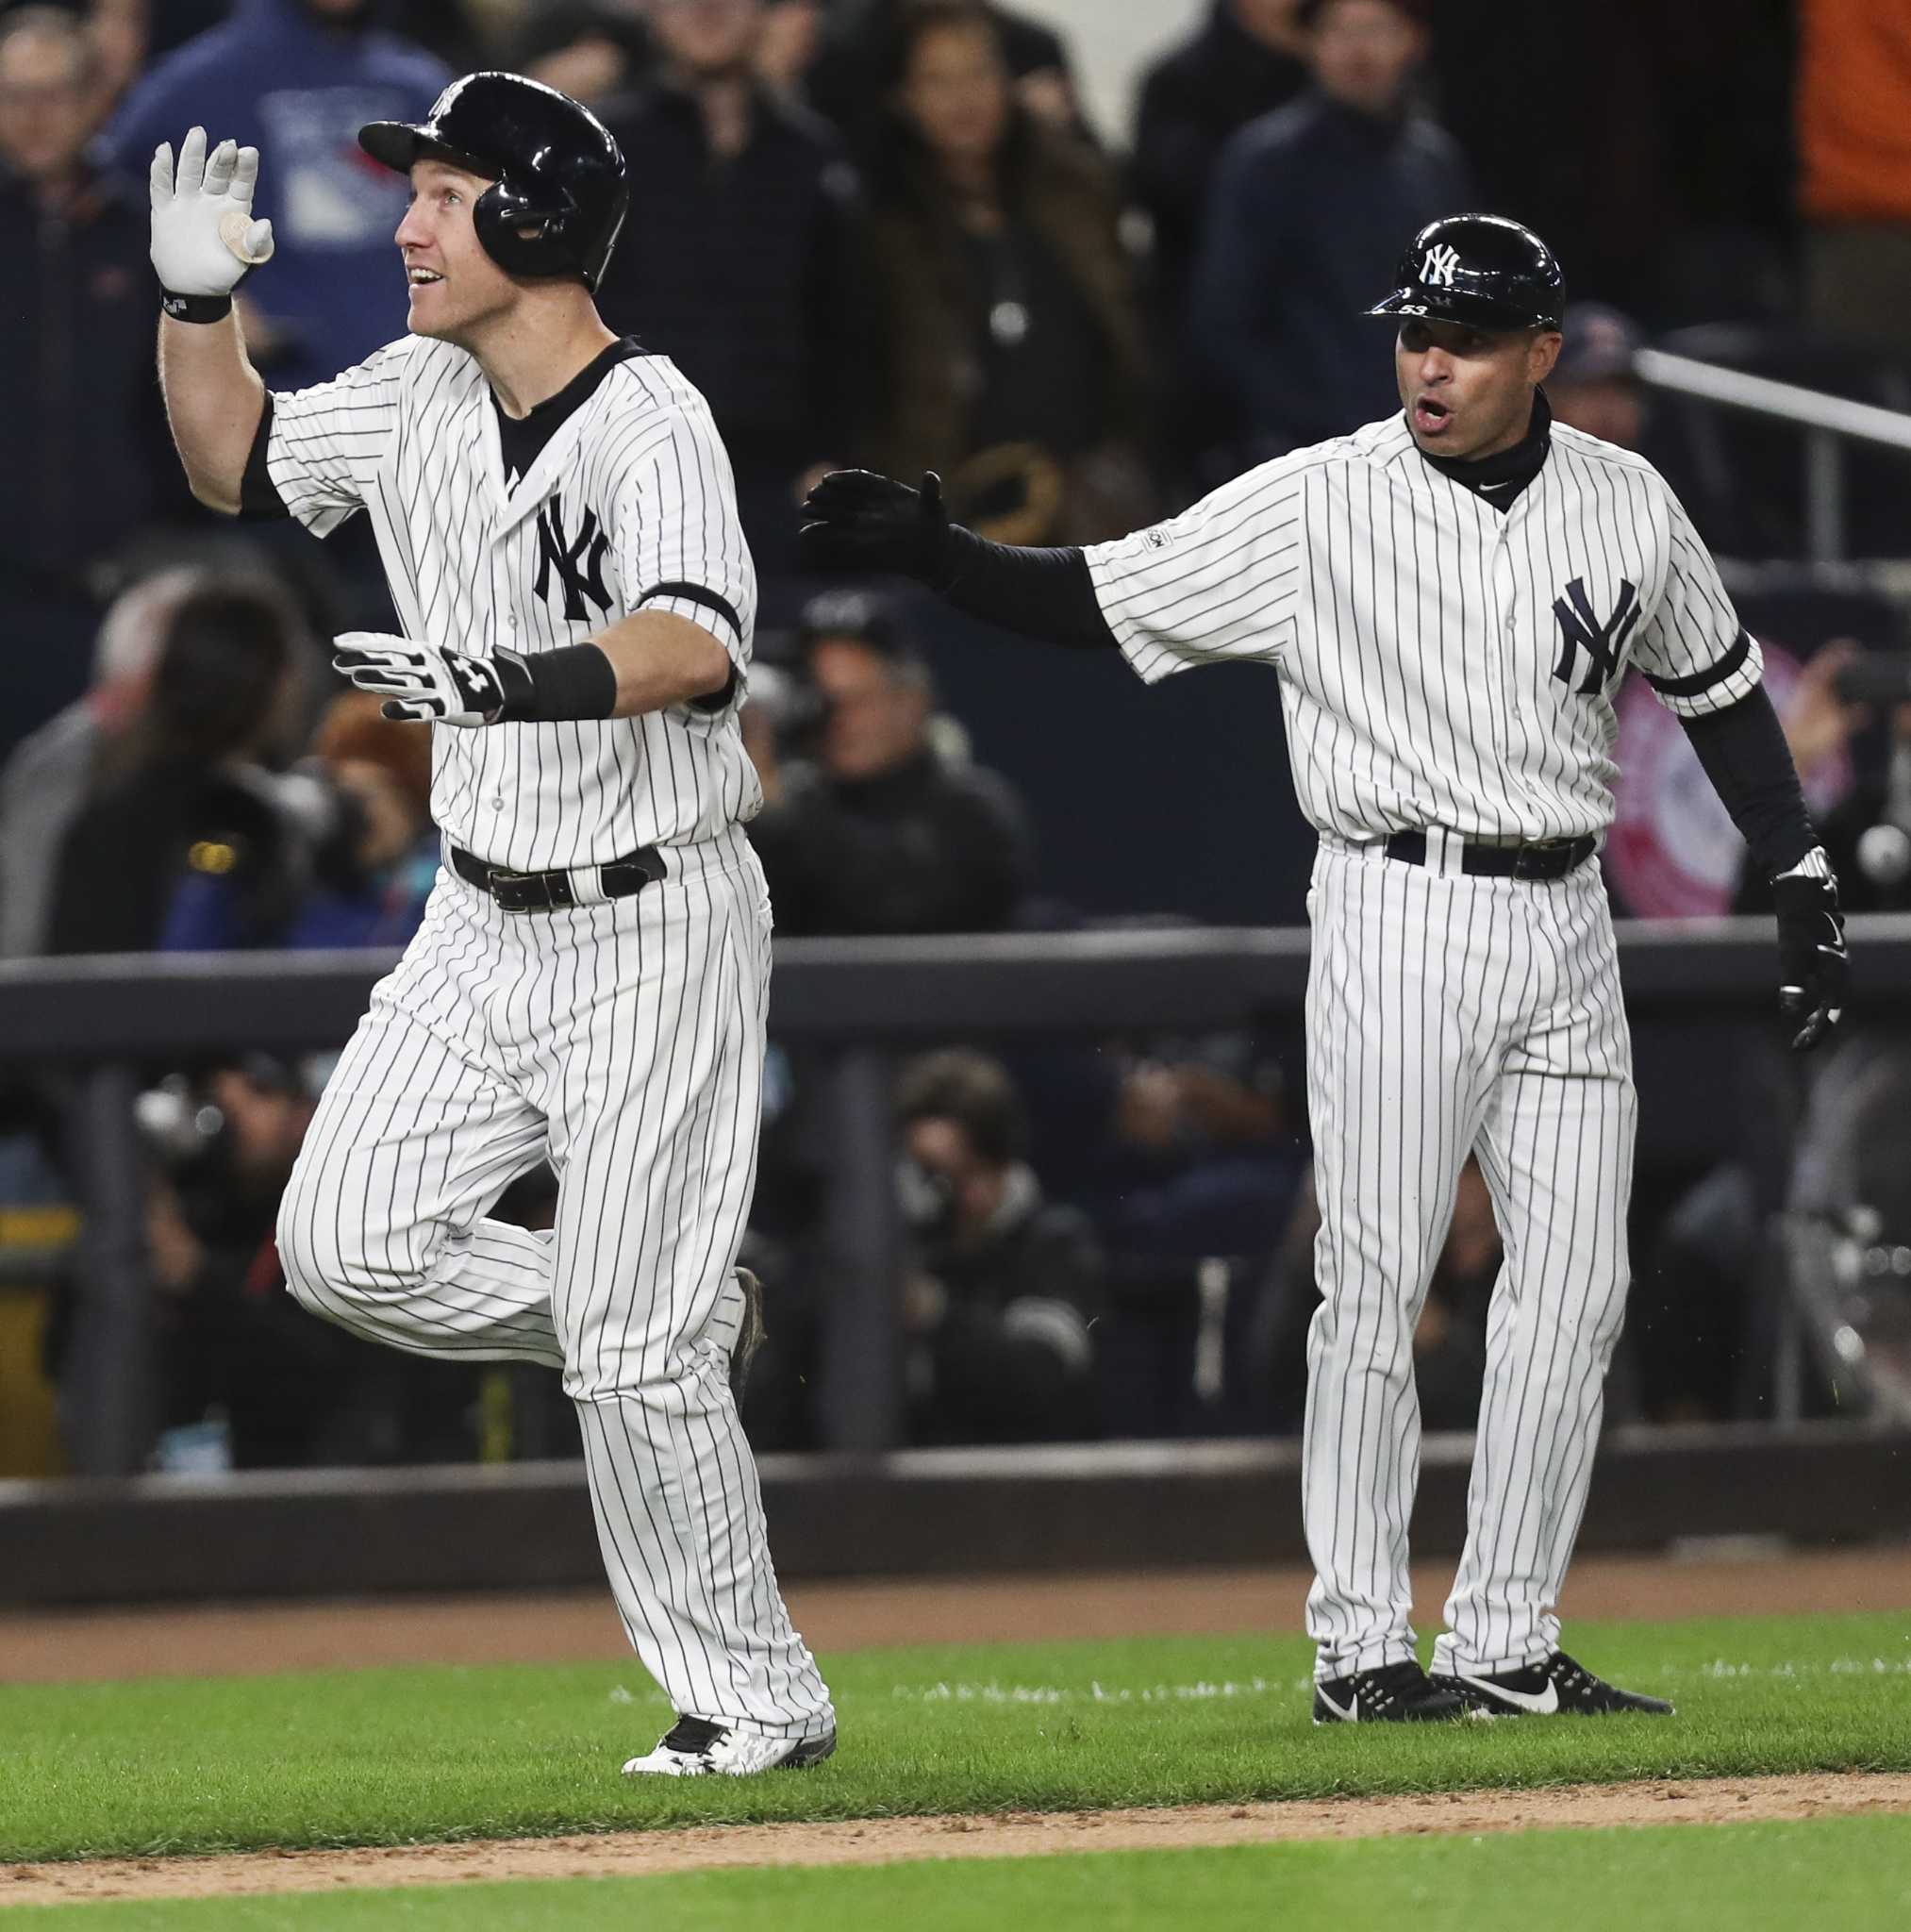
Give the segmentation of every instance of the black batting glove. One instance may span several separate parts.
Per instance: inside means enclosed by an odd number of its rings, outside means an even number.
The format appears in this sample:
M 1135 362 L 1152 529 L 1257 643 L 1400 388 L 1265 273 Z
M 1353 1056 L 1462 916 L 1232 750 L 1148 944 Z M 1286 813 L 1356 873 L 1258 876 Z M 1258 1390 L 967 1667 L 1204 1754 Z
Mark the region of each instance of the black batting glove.
M 1800 1023 L 1790 1044 L 1795 1051 L 1810 1050 L 1839 1022 L 1849 992 L 1850 969 L 1836 881 L 1822 847 L 1815 847 L 1798 865 L 1772 880 L 1781 964 L 1780 1008 L 1788 1022 Z
M 801 553 L 808 566 L 820 572 L 897 573 L 940 587 L 950 575 L 951 528 L 938 474 L 925 472 L 920 491 L 870 471 L 853 470 L 829 473 L 812 489 L 802 506 Z

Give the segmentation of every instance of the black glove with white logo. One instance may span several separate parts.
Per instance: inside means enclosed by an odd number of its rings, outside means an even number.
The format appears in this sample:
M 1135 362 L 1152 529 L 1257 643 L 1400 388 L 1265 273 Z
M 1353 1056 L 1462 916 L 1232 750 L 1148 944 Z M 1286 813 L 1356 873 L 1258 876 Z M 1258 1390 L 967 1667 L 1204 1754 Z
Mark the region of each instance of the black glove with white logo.
M 1797 865 L 1772 880 L 1781 960 L 1780 1008 L 1788 1021 L 1800 1023 L 1791 1043 L 1794 1050 L 1809 1050 L 1838 1024 L 1848 996 L 1850 974 L 1836 880 L 1822 847 L 1816 847 Z
M 383 715 L 392 721 L 418 720 L 475 728 L 529 715 L 535 710 L 532 678 L 524 660 L 516 653 L 501 651 L 488 659 L 388 634 L 354 632 L 336 637 L 333 667 L 358 688 L 385 698 Z

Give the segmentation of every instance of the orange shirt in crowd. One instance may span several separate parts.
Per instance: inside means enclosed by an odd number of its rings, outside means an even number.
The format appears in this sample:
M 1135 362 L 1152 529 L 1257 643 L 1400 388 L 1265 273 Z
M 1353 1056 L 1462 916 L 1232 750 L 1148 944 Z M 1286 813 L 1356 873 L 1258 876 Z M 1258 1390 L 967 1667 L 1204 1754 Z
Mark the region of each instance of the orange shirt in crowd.
M 1911 0 L 1803 0 L 1798 113 L 1801 172 L 1800 207 L 1804 215 L 1820 220 L 1911 221 Z

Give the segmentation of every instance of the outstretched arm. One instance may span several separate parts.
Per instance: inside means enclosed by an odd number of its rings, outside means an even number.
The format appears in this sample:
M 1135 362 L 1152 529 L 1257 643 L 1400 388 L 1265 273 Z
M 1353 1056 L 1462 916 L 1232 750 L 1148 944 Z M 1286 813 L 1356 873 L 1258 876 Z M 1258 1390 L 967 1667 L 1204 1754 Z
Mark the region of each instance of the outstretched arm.
M 728 696 L 735 675 L 730 657 L 716 638 L 699 625 L 673 612 L 642 610 L 620 621 L 589 641 L 528 655 L 503 648 L 485 658 L 399 636 L 354 632 L 337 637 L 333 667 L 358 688 L 385 698 L 384 714 L 394 721 L 424 720 L 461 727 L 625 718 Z
M 939 475 L 927 474 L 921 491 L 867 471 L 834 472 L 816 485 L 803 506 L 802 547 L 806 560 L 818 570 L 890 572 L 917 578 L 968 613 L 1022 635 L 1077 648 L 1115 648 L 1117 640 L 1105 622 L 1084 553 L 1078 548 L 1023 548 L 994 543 L 948 520 Z

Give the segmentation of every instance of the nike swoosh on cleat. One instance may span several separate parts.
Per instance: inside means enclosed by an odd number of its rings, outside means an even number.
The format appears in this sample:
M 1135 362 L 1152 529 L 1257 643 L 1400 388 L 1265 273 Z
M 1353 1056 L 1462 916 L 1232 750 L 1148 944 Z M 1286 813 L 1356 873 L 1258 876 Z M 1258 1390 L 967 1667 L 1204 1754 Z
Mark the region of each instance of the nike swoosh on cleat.
M 1344 1709 L 1334 1703 L 1333 1699 L 1322 1690 L 1316 1690 L 1320 1702 L 1333 1717 L 1340 1721 L 1352 1723 L 1357 1721 L 1358 1709 L 1357 1693 L 1350 1693 L 1348 1705 Z
M 1532 1714 L 1554 1714 L 1559 1708 L 1557 1684 L 1549 1679 L 1541 1692 L 1522 1692 L 1489 1681 L 1471 1677 L 1456 1673 L 1459 1681 L 1487 1696 Z

